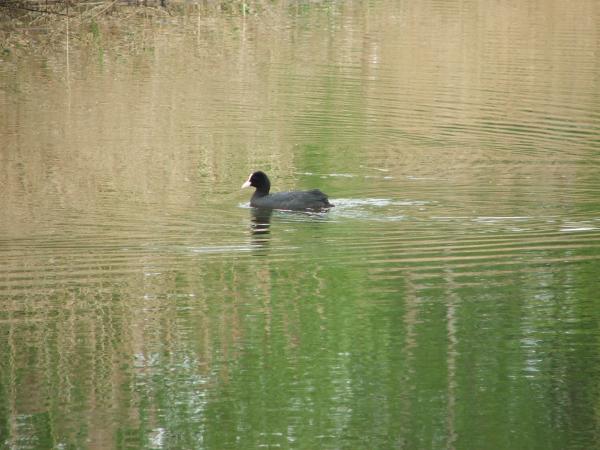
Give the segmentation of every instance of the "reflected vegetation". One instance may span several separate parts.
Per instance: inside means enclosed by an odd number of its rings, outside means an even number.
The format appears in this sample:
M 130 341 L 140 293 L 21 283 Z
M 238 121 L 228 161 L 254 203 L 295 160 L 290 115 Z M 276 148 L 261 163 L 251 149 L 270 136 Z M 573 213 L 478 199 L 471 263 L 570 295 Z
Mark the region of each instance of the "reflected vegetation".
M 267 8 L 249 1 L 246 13 L 191 8 L 182 14 L 123 17 L 121 28 L 106 18 L 74 29 L 67 47 L 65 31 L 48 28 L 48 45 L 24 50 L 3 34 L 0 75 L 0 447 L 15 448 L 339 448 L 595 448 L 599 433 L 600 313 L 597 304 L 600 262 L 600 197 L 597 160 L 600 153 L 599 13 L 596 2 L 413 2 L 379 0 L 368 2 L 274 2 Z M 280 190 L 322 187 L 337 207 L 319 215 L 250 209 L 238 183 L 254 169 L 267 170 Z

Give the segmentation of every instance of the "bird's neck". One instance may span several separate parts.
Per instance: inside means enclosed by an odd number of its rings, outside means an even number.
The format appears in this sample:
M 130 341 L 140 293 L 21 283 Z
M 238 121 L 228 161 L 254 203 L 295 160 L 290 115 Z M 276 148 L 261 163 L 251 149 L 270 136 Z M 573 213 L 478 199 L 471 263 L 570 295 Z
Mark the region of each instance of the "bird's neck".
M 254 192 L 253 197 L 254 198 L 260 198 L 268 195 L 269 194 L 269 190 L 267 189 L 266 191 L 265 189 L 259 190 L 258 189 Z

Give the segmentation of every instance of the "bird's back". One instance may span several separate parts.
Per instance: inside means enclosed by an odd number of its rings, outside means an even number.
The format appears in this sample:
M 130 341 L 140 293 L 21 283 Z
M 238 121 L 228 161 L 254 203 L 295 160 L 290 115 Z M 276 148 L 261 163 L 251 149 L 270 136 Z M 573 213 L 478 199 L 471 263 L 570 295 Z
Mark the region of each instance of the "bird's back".
M 313 189 L 308 191 L 298 191 L 274 193 L 264 196 L 260 196 L 254 195 L 251 200 L 251 205 L 255 207 L 259 207 L 275 209 L 294 210 L 318 210 L 335 206 L 328 202 L 328 196 L 318 189 Z

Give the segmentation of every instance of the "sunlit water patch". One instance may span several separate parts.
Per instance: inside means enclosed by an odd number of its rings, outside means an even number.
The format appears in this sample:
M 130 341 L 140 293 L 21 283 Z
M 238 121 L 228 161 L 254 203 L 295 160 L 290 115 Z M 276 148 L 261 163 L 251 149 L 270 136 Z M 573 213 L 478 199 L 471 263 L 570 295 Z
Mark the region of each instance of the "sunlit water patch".
M 369 221 L 393 221 L 404 220 L 414 211 L 418 211 L 434 204 L 433 202 L 414 200 L 395 200 L 383 198 L 366 198 L 362 199 L 342 198 L 337 198 L 330 200 L 337 206 L 330 212 L 332 219 L 361 219 Z

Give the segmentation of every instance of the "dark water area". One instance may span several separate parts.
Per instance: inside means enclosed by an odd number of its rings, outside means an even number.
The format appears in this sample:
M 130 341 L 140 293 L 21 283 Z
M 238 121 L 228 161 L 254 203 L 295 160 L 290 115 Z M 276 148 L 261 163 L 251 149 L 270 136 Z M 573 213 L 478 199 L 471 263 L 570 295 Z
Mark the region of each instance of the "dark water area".
M 36 52 L 19 59 L 3 54 L 0 72 L 0 447 L 19 449 L 60 448 L 323 448 L 592 449 L 600 439 L 600 93 L 599 62 L 600 12 L 596 2 L 371 2 L 284 3 L 260 14 L 241 16 L 173 16 L 157 22 L 140 21 L 135 35 L 101 35 L 85 45 L 72 37 L 69 49 Z M 258 211 L 249 206 L 250 192 L 239 187 L 258 168 L 270 174 L 273 191 L 321 188 L 336 206 L 327 212 Z

